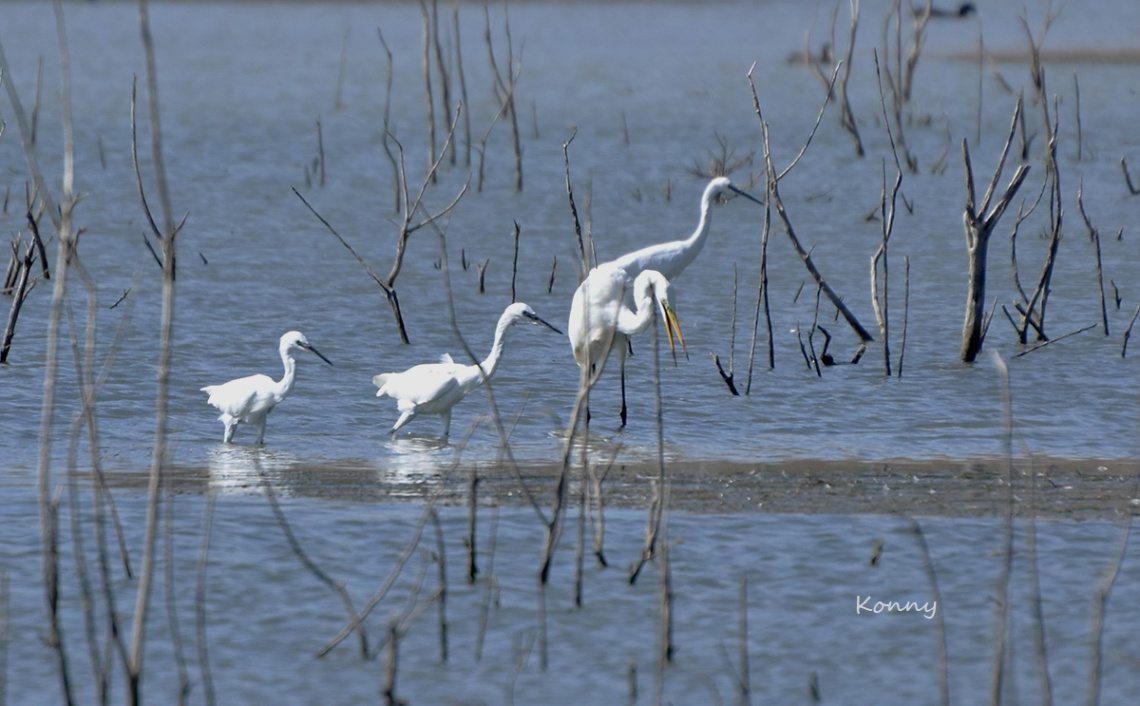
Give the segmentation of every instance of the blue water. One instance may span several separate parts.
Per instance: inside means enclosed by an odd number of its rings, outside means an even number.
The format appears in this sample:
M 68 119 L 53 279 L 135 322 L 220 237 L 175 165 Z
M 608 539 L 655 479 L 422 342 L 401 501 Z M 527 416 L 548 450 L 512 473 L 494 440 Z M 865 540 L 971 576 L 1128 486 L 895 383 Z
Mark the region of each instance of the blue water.
M 425 227 L 413 235 L 396 285 L 412 344 L 402 345 L 380 288 L 290 190 L 294 186 L 381 275 L 388 273 L 395 250 L 392 170 L 381 144 L 388 62 L 375 30 L 393 49 L 392 131 L 404 148 L 409 181 L 419 188 L 427 162 L 420 12 L 417 3 L 170 3 L 151 6 L 165 156 L 175 220 L 189 213 L 180 235 L 169 412 L 172 463 L 209 480 L 175 497 L 177 595 L 183 636 L 193 641 L 193 587 L 205 488 L 221 494 L 210 556 L 206 630 L 220 702 L 355 703 L 376 697 L 384 660 L 361 660 L 347 644 L 319 661 L 311 655 L 344 624 L 339 600 L 300 566 L 267 508 L 252 459 L 276 469 L 364 467 L 381 479 L 403 478 L 406 497 L 366 503 L 345 492 L 285 502 L 305 549 L 361 604 L 390 571 L 439 473 L 497 468 L 502 450 L 482 391 L 456 408 L 449 445 L 429 417 L 394 439 L 395 403 L 375 398 L 372 375 L 463 352 L 449 321 L 438 233 Z M 816 311 L 815 288 L 775 218 L 768 253 L 775 369 L 768 370 L 762 322 L 749 396 L 731 397 L 708 354 L 729 358 L 736 284 L 734 371 L 740 387 L 747 380 L 764 210 L 740 198 L 716 207 L 707 247 L 674 286 L 689 357 L 661 365 L 664 456 L 672 468 L 793 460 L 990 459 L 1006 453 L 998 354 L 1010 367 L 1016 455 L 1081 459 L 1136 459 L 1139 416 L 1136 335 L 1122 358 L 1123 334 L 1136 308 L 1140 250 L 1133 228 L 1140 203 L 1125 187 L 1119 161 L 1139 170 L 1137 64 L 1047 63 L 1048 90 L 1057 100 L 1065 230 L 1050 295 L 1046 329 L 1055 337 L 1095 323 L 1098 327 L 1024 355 L 1000 309 L 1018 296 L 1010 274 L 1009 236 L 1019 205 L 1030 205 L 1043 184 L 1041 106 L 1032 102 L 1026 65 L 949 60 L 976 47 L 1023 48 L 1022 7 L 980 2 L 980 20 L 931 23 L 904 129 L 920 169 L 905 174 L 889 255 L 892 369 L 902 376 L 885 377 L 881 343 L 870 343 L 860 363 L 810 371 L 799 344 L 816 319 L 834 336 L 829 353 L 850 360 L 859 342 L 826 302 Z M 479 7 L 460 7 L 461 48 L 472 126 L 472 164 L 446 162 L 424 206 L 435 213 L 471 184 L 443 228 L 458 330 L 480 358 L 512 293 L 563 328 L 576 284 L 577 241 L 566 195 L 564 141 L 579 214 L 602 259 L 692 232 L 705 179 L 693 173 L 723 152 L 751 160 L 732 176 L 742 186 L 762 170 L 762 142 L 746 76 L 751 65 L 778 170 L 796 157 L 822 104 L 823 86 L 786 54 L 825 41 L 831 10 L 794 2 L 510 5 L 525 189 L 516 194 L 508 121 L 489 131 L 482 191 L 475 188 L 480 141 L 497 109 Z M 936 632 L 920 615 L 854 616 L 856 595 L 933 601 L 908 519 L 846 516 L 708 516 L 677 511 L 669 517 L 678 661 L 665 672 L 667 700 L 733 701 L 740 577 L 749 576 L 749 658 L 755 701 L 802 699 L 814 671 L 823 700 L 906 704 L 936 700 Z M 632 662 L 641 703 L 653 697 L 660 564 L 631 589 L 623 572 L 641 549 L 644 509 L 610 508 L 606 534 L 616 568 L 587 570 L 585 608 L 572 608 L 572 544 L 560 551 L 548 598 L 549 669 L 537 668 L 534 588 L 543 528 L 516 493 L 501 510 L 495 572 L 499 593 L 481 663 L 472 657 L 483 586 L 461 583 L 463 511 L 444 510 L 454 657 L 440 667 L 432 607 L 402 643 L 398 692 L 413 702 L 505 701 L 511 683 L 517 703 L 627 699 Z M 131 79 L 146 77 L 135 4 L 99 2 L 64 7 L 72 73 L 79 256 L 98 290 L 97 366 L 114 353 L 97 405 L 100 467 L 112 472 L 135 563 L 141 550 L 142 483 L 153 449 L 161 275 L 141 240 L 145 226 L 130 154 Z M 858 158 L 833 106 L 780 190 L 797 233 L 827 280 L 866 327 L 877 333 L 869 295 L 870 258 L 883 236 L 877 213 L 884 180 L 894 178 L 870 51 L 880 45 L 886 2 L 863 2 L 849 94 L 868 155 Z M 39 281 L 23 308 L 8 365 L 0 370 L 0 480 L 5 500 L 1 568 L 9 575 L 8 703 L 36 703 L 57 693 L 44 636 L 35 489 L 51 281 Z M 953 701 L 974 704 L 988 694 L 1001 523 L 988 518 L 923 521 L 944 601 Z M 1091 597 L 1117 535 L 1111 523 L 1055 521 L 1038 530 L 1049 659 L 1057 704 L 1085 696 Z M 543 466 L 560 458 L 579 377 L 566 338 L 528 326 L 514 330 L 492 389 L 498 410 L 512 423 L 511 452 L 524 466 Z M 997 310 L 978 363 L 957 362 L 966 285 L 961 140 L 968 140 L 979 193 L 991 176 L 1016 100 L 1001 81 L 1025 91 L 1030 175 L 993 235 L 988 293 Z M 0 35 L 13 83 L 30 108 L 43 59 L 35 153 L 57 196 L 63 165 L 57 38 L 50 4 L 12 1 L 0 7 Z M 258 372 L 279 375 L 276 340 L 299 328 L 336 366 L 302 357 L 295 391 L 269 418 L 265 451 L 221 447 L 221 426 L 199 387 Z M 633 464 L 657 459 L 652 344 L 642 335 L 627 366 L 630 424 L 619 431 L 616 365 L 593 390 L 591 430 L 602 458 Z M 1136 47 L 1140 7 L 1115 0 L 1064 8 L 1048 30 L 1046 48 Z M 1108 608 L 1104 704 L 1135 692 L 1135 549 L 1129 549 Z M 53 485 L 63 482 L 77 397 L 68 325 L 82 341 L 88 299 L 76 275 L 70 275 L 49 456 Z M 8 234 L 27 230 L 21 203 L 28 171 L 8 98 L 0 101 L 0 173 L 9 198 L 0 222 Z M 1015 561 L 1015 687 L 1027 701 L 1038 697 L 1024 563 Z M 160 587 L 155 592 L 144 693 L 168 701 L 176 684 Z M 1022 284 L 1036 282 L 1046 245 L 1047 203 L 1022 223 L 1016 243 Z M 92 694 L 70 548 L 65 561 L 68 639 L 81 695 Z M 415 554 L 397 592 L 370 619 L 373 642 L 405 600 L 434 538 Z M 1100 235 L 1110 333 L 1101 328 L 1094 251 L 1076 205 L 1077 188 Z M 88 438 L 77 443 L 83 518 L 90 512 Z M 507 64 L 502 6 L 488 10 L 499 68 Z M 141 169 L 154 206 L 148 125 L 139 123 Z M 121 611 L 133 606 L 133 582 L 116 579 Z M 1047 14 L 1040 1 L 1024 9 L 1035 33 Z M 867 565 L 874 539 L 885 538 L 883 566 Z M 326 181 L 316 181 L 319 120 Z M 841 7 L 836 32 L 845 44 L 848 7 Z M 360 498 L 373 497 L 367 470 L 359 476 Z M 520 226 L 517 274 L 512 269 L 514 223 Z M 487 262 L 482 294 L 474 265 Z

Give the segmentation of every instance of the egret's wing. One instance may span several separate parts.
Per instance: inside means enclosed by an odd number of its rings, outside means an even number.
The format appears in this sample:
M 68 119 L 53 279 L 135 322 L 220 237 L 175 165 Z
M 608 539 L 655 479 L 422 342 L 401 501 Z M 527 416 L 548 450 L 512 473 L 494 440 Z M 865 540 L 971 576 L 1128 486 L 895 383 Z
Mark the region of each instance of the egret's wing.
M 424 406 L 442 398 L 459 385 L 456 375 L 456 370 L 466 367 L 455 364 L 440 364 L 420 364 L 401 373 L 392 373 L 376 376 L 373 381 L 380 387 L 377 396 L 388 396 L 398 400 L 400 409 Z
M 236 418 L 243 418 L 253 409 L 266 390 L 273 385 L 272 379 L 265 375 L 259 374 L 236 379 L 221 385 L 208 386 L 201 389 L 209 394 L 208 403 L 216 408 L 221 412 Z
M 450 355 L 450 354 L 445 352 L 441 355 L 440 360 L 440 364 L 449 365 L 455 363 Z

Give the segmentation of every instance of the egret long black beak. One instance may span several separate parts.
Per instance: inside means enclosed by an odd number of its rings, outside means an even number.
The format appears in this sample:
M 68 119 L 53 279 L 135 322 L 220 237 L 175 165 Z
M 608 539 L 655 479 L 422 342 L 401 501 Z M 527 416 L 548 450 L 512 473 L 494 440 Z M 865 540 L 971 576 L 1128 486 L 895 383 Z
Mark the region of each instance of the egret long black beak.
M 562 335 L 562 331 L 552 325 L 540 317 L 528 312 L 524 312 L 525 316 L 530 319 L 532 323 L 543 325 L 560 335 Z
M 737 194 L 746 198 L 760 205 L 764 205 L 763 203 L 748 193 L 732 185 L 728 185 L 729 189 Z
M 310 344 L 306 342 L 298 342 L 297 345 L 302 348 L 314 354 L 331 366 L 334 364 L 326 357 Z
M 674 339 L 674 334 L 681 345 L 686 359 L 689 357 L 678 320 L 676 315 L 667 301 L 660 301 L 660 305 L 665 323 L 671 351 L 676 366 L 677 360 Z

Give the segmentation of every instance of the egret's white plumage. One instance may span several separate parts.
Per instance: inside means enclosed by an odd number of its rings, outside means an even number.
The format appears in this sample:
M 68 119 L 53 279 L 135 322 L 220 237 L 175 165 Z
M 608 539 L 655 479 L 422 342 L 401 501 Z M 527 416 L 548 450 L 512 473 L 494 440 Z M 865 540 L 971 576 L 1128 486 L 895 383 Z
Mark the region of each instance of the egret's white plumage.
M 708 236 L 711 223 L 711 205 L 719 197 L 729 192 L 741 195 L 757 203 L 761 203 L 749 194 L 733 185 L 729 178 L 721 176 L 710 180 L 703 193 L 700 206 L 700 219 L 696 230 L 686 239 L 673 241 L 647 246 L 621 256 L 607 263 L 625 270 L 628 276 L 632 279 L 645 270 L 654 270 L 660 273 L 668 280 L 675 280 L 687 266 L 698 256 Z
M 629 338 L 646 330 L 653 320 L 655 303 L 665 324 L 671 350 L 675 348 L 674 337 L 684 346 L 684 339 L 670 301 L 672 286 L 662 273 L 655 270 L 645 270 L 631 280 L 626 271 L 614 263 L 606 263 L 593 269 L 578 287 L 573 298 L 567 331 L 578 366 L 591 371 L 604 362 L 611 350 L 617 350 L 622 372 L 622 421 L 624 426 L 626 418 L 624 386 L 624 361 Z
M 732 191 L 760 204 L 757 199 L 733 185 L 730 179 L 722 176 L 710 180 L 701 197 L 700 218 L 696 229 L 688 238 L 643 247 L 594 268 L 576 290 L 572 303 L 568 332 L 579 366 L 597 366 L 612 348 L 618 350 L 621 363 L 622 405 L 621 413 L 622 425 L 626 423 L 626 409 L 624 383 L 624 359 L 629 337 L 644 330 L 651 320 L 653 298 L 661 306 L 672 348 L 674 330 L 680 339 L 680 330 L 668 302 L 669 280 L 675 279 L 698 256 L 709 234 L 711 222 L 711 205 L 722 195 Z M 653 273 L 652 277 L 643 280 L 642 275 Z
M 279 351 L 284 367 L 284 375 L 279 382 L 262 373 L 232 380 L 224 384 L 207 386 L 200 389 L 209 395 L 208 402 L 222 413 L 219 419 L 225 426 L 223 442 L 228 443 L 232 441 L 238 423 L 258 426 L 257 444 L 263 444 L 267 416 L 292 390 L 295 380 L 295 360 L 290 353 L 295 349 L 313 353 L 330 365 L 331 361 L 309 344 L 305 336 L 297 331 L 290 331 L 280 338 Z
M 516 322 L 528 322 L 543 325 L 560 334 L 560 331 L 542 319 L 527 304 L 515 303 L 505 309 L 498 322 L 491 351 L 479 365 L 466 365 L 455 362 L 445 353 L 441 363 L 421 364 L 402 372 L 385 373 L 374 376 L 372 382 L 379 388 L 376 395 L 380 397 L 387 396 L 396 400 L 401 415 L 392 428 L 393 433 L 424 413 L 441 416 L 444 437 L 449 434 L 452 408 L 469 393 L 481 385 L 484 379 L 493 376 L 499 365 L 502 355 L 506 330 Z
M 599 365 L 612 347 L 624 358 L 627 339 L 646 330 L 652 321 L 655 302 L 665 322 L 671 348 L 675 337 L 684 345 L 677 319 L 670 302 L 671 284 L 661 273 L 654 270 L 643 271 L 631 282 L 625 270 L 608 263 L 592 270 L 576 291 L 572 302 L 568 330 L 575 358 L 580 366 Z

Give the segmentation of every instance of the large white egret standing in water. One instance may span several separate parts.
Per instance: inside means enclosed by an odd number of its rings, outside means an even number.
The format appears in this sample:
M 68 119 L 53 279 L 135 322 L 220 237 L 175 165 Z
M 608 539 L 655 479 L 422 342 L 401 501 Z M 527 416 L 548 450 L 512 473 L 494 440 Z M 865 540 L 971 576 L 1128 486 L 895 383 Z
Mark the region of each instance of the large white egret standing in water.
M 572 302 L 568 328 L 568 333 L 576 361 L 581 368 L 591 372 L 605 361 L 611 350 L 616 350 L 620 360 L 622 401 L 621 419 L 624 426 L 627 417 L 624 374 L 625 357 L 629 338 L 646 330 L 652 321 L 655 313 L 655 304 L 665 325 L 671 350 L 675 350 L 674 337 L 685 347 L 680 327 L 670 301 L 671 284 L 661 273 L 654 270 L 644 270 L 631 283 L 625 271 L 611 263 L 607 263 L 592 270 L 576 291 Z
M 572 303 L 568 334 L 579 365 L 595 366 L 601 362 L 594 357 L 605 345 L 598 342 L 613 339 L 613 347 L 618 348 L 621 364 L 622 405 L 621 414 L 622 426 L 626 424 L 627 412 L 625 400 L 624 361 L 629 336 L 644 330 L 650 319 L 646 318 L 641 328 L 630 333 L 621 330 L 618 317 L 628 317 L 640 312 L 648 317 L 653 307 L 640 305 L 636 298 L 648 292 L 645 287 L 653 287 L 659 305 L 664 293 L 666 307 L 669 281 L 675 279 L 698 256 L 709 234 L 711 222 L 711 206 L 720 197 L 728 193 L 738 194 L 762 205 L 760 201 L 734 185 L 729 178 L 721 176 L 710 180 L 702 195 L 699 221 L 695 230 L 688 238 L 647 246 L 626 254 L 593 269 L 578 287 Z M 672 347 L 673 328 L 680 335 L 675 316 L 666 315 L 667 329 Z M 638 276 L 651 271 L 660 279 L 647 280 L 638 286 Z M 589 351 L 584 360 L 579 357 L 579 351 Z

